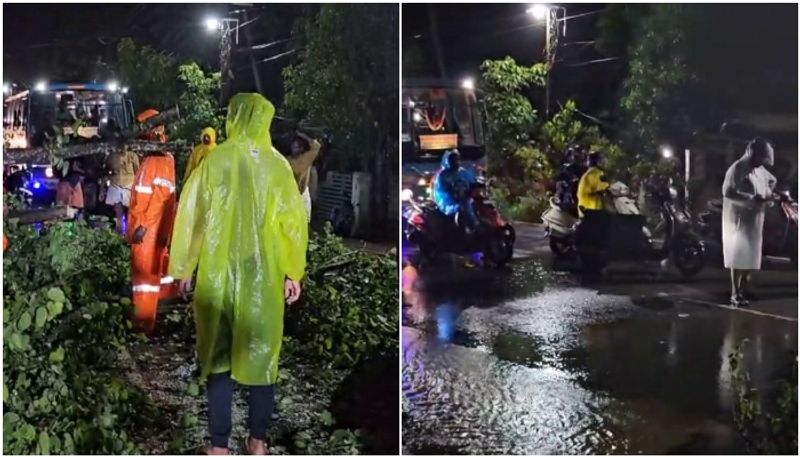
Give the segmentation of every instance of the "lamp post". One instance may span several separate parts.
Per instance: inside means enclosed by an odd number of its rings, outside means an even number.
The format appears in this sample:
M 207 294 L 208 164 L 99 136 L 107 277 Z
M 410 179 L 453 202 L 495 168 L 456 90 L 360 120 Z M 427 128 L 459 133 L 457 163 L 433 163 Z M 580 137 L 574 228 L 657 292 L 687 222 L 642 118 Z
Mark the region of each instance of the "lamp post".
M 219 60 L 220 58 L 221 85 L 219 102 L 222 106 L 227 99 L 230 91 L 230 80 L 233 76 L 230 67 L 230 56 L 232 48 L 231 35 L 233 35 L 233 43 L 238 44 L 239 32 L 239 20 L 235 18 L 224 18 L 220 19 L 214 18 L 208 18 L 205 22 L 206 28 L 211 32 L 221 32 Z
M 546 118 L 549 118 L 550 110 L 550 103 L 551 81 L 550 74 L 554 65 L 558 44 L 559 35 L 565 35 L 566 31 L 566 8 L 550 4 L 533 4 L 528 8 L 526 12 L 537 20 L 544 20 L 546 28 L 546 41 L 544 53 L 547 66 L 546 82 L 545 87 L 545 110 Z

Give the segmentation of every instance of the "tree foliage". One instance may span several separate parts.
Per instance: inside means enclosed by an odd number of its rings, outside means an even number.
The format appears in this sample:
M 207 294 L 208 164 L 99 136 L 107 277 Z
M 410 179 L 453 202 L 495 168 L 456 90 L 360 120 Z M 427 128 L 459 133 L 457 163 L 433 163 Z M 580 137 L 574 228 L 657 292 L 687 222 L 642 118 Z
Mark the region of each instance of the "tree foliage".
M 547 68 L 542 63 L 527 67 L 519 65 L 509 56 L 502 60 L 484 62 L 482 83 L 489 135 L 487 159 L 490 167 L 489 173 L 498 178 L 495 195 L 513 219 L 536 220 L 547 205 L 546 192 L 555 169 L 559 166 L 565 151 L 572 145 L 580 145 L 585 149 L 601 152 L 614 163 L 621 162 L 625 155 L 620 147 L 605 137 L 597 126 L 588 124 L 580 119 L 575 101 L 569 100 L 551 119 L 541 120 L 525 89 L 544 86 Z
M 219 141 L 224 135 L 224 117 L 217 102 L 217 95 L 220 88 L 221 76 L 220 72 L 206 73 L 197 63 L 190 63 L 179 66 L 177 80 L 181 92 L 177 99 L 181 114 L 181 120 L 176 125 L 170 137 L 176 139 L 180 139 L 192 142 L 198 142 L 201 130 L 206 127 L 213 127 L 217 132 Z
M 121 85 L 129 87 L 138 111 L 150 108 L 161 110 L 173 107 L 180 91 L 177 86 L 178 66 L 172 58 L 163 54 L 159 53 L 149 46 L 136 44 L 131 38 L 122 38 L 117 45 L 117 72 Z
M 397 166 L 397 127 L 399 122 L 398 67 L 398 9 L 396 5 L 384 4 L 323 4 L 316 15 L 302 20 L 297 24 L 295 37 L 303 46 L 296 62 L 284 69 L 285 97 L 285 108 L 294 117 L 315 125 L 321 125 L 332 135 L 333 143 L 324 160 L 341 171 L 369 171 L 372 175 L 372 201 L 374 229 L 376 233 L 384 233 L 388 219 L 389 195 L 397 191 L 388 185 Z
M 396 138 L 398 111 L 397 9 L 394 5 L 362 4 L 323 5 L 316 16 L 301 21 L 297 28 L 296 37 L 305 44 L 297 61 L 284 69 L 285 107 L 293 115 L 313 124 L 323 125 L 333 133 L 337 146 L 336 156 L 342 164 L 353 169 L 370 170 L 368 161 L 376 154 L 376 143 L 384 140 L 380 136 Z
M 632 126 L 630 133 L 635 139 L 635 143 L 655 154 L 659 143 L 666 141 L 680 141 L 692 130 L 691 103 L 691 85 L 695 83 L 696 77 L 687 63 L 689 46 L 687 35 L 691 17 L 689 10 L 690 6 L 678 4 L 653 5 L 652 13 L 645 17 L 637 33 L 637 40 L 631 51 L 629 74 L 624 84 L 624 93 L 621 104 Z
M 514 170 L 519 170 L 520 161 L 531 163 L 541 162 L 542 157 L 529 147 L 529 143 L 536 130 L 538 114 L 524 91 L 532 86 L 539 87 L 544 85 L 547 70 L 545 64 L 536 64 L 530 67 L 518 65 L 513 58 L 507 57 L 501 60 L 487 60 L 482 65 L 482 75 L 481 88 L 484 93 L 484 100 L 487 117 L 489 162 L 491 173 L 506 176 L 515 176 Z
M 11 244 L 4 259 L 3 379 L 4 395 L 3 442 L 5 452 L 17 454 L 115 454 L 140 452 L 132 437 L 132 431 L 143 427 L 144 415 L 163 415 L 135 389 L 119 376 L 121 350 L 130 338 L 125 316 L 131 301 L 120 294 L 129 280 L 129 250 L 120 237 L 109 230 L 94 230 L 83 224 L 59 224 L 42 234 L 32 227 L 5 227 Z
M 310 270 L 304 282 L 304 295 L 300 304 L 288 310 L 286 334 L 291 338 L 286 347 L 288 352 L 340 367 L 352 367 L 361 360 L 369 356 L 396 351 L 398 346 L 397 329 L 398 310 L 397 301 L 397 287 L 398 275 L 396 258 L 389 254 L 378 255 L 361 251 L 354 251 L 344 246 L 339 238 L 332 234 L 329 225 L 323 232 L 313 234 L 309 243 L 309 262 Z

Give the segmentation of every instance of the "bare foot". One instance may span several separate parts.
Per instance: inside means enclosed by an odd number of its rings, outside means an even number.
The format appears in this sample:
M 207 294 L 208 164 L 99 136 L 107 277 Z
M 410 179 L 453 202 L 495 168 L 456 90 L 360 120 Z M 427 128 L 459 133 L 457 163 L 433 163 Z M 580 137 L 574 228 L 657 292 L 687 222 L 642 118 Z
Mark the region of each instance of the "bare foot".
M 206 455 L 229 455 L 229 451 L 227 448 L 212 446 L 210 445 L 205 448 L 205 451 Z
M 260 440 L 250 437 L 252 438 L 248 438 L 247 445 L 247 451 L 248 455 L 268 455 L 268 452 L 266 443 L 264 440 Z

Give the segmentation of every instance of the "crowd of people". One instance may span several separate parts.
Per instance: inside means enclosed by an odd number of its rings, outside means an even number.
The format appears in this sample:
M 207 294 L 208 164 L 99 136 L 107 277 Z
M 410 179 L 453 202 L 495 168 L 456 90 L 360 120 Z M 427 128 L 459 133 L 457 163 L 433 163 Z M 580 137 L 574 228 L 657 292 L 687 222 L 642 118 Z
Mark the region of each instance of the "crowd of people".
M 202 376 L 208 380 L 210 446 L 206 449 L 209 454 L 227 454 L 231 428 L 232 395 L 236 382 L 249 389 L 249 437 L 246 448 L 250 454 L 267 454 L 266 433 L 274 404 L 274 392 L 283 332 L 284 303 L 292 304 L 300 298 L 305 267 L 312 197 L 317 179 L 313 164 L 321 152 L 320 142 L 299 132 L 286 157 L 273 146 L 270 129 L 276 108 L 260 94 L 236 94 L 230 101 L 226 123 L 226 140 L 218 145 L 215 129 L 205 128 L 189 159 L 180 196 L 177 192 L 175 159 L 164 134 L 158 138 L 165 146 L 141 157 L 123 147 L 107 156 L 106 167 L 110 172 L 105 202 L 114 208 L 116 227 L 132 248 L 133 323 L 136 330 L 149 334 L 155 331 L 159 300 L 181 296 L 193 302 L 197 333 L 197 352 Z M 86 172 L 79 159 L 73 159 L 61 177 L 57 192 L 57 203 L 81 210 L 85 207 L 82 184 Z
M 730 271 L 731 283 L 730 305 L 738 307 L 748 305 L 750 293 L 748 289 L 752 272 L 761 269 L 764 218 L 766 209 L 778 198 L 774 193 L 776 178 L 764 167 L 773 165 L 774 159 L 773 145 L 765 139 L 758 137 L 748 143 L 745 154 L 727 170 L 721 192 L 723 198 L 722 217 L 722 238 L 724 267 Z M 610 210 L 606 206 L 605 195 L 609 190 L 610 184 L 604 170 L 602 154 L 592 151 L 585 155 L 579 147 L 573 146 L 567 150 L 556 176 L 556 199 L 563 210 L 579 218 L 583 218 L 586 211 Z M 479 222 L 467 190 L 475 181 L 475 174 L 460 165 L 458 150 L 450 150 L 443 155 L 441 168 L 433 182 L 433 198 L 440 212 L 454 219 L 457 225 L 468 233 L 474 231 Z

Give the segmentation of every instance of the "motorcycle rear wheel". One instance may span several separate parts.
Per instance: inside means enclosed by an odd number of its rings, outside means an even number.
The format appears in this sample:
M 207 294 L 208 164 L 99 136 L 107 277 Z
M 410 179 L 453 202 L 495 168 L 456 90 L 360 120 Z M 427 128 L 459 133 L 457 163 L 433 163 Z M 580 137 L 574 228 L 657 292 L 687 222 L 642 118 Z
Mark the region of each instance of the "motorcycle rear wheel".
M 572 256 L 575 252 L 575 248 L 574 244 L 566 242 L 562 240 L 555 238 L 551 236 L 549 240 L 549 245 L 552 253 L 557 257 L 568 257 Z

